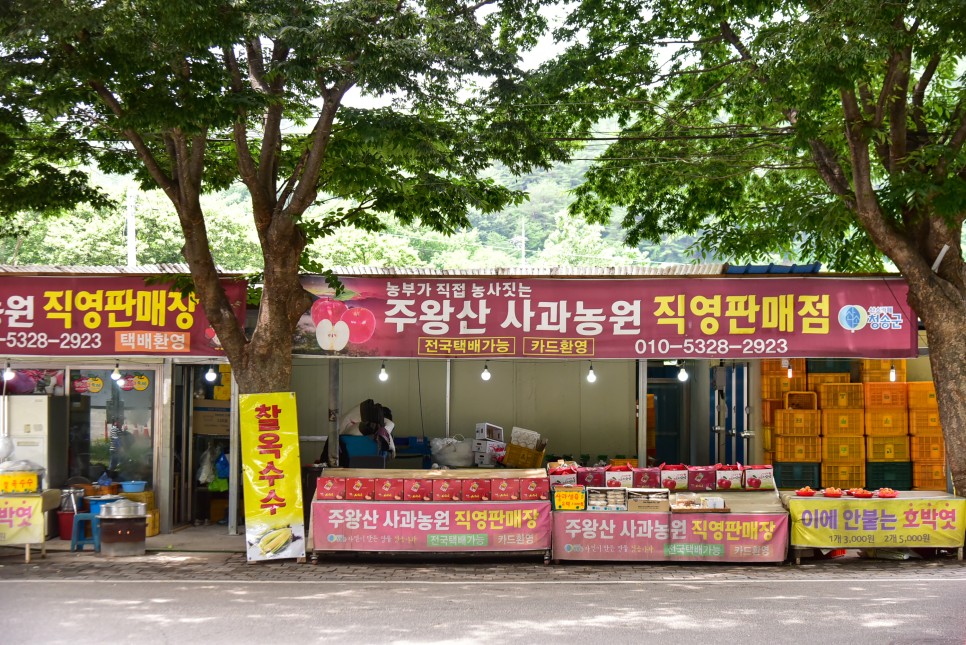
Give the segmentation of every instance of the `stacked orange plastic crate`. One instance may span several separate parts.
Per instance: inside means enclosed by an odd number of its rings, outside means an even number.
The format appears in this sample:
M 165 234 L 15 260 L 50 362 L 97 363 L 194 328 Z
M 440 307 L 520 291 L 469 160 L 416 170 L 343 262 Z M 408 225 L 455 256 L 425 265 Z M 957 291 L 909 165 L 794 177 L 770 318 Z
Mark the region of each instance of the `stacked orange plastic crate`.
M 848 488 L 864 487 L 865 483 L 865 429 L 864 388 L 862 383 L 824 383 L 819 386 L 819 403 L 822 414 L 823 448 L 822 459 L 822 485 L 827 487 Z
M 933 382 L 910 382 L 908 386 L 908 407 L 913 477 L 913 485 L 914 489 L 937 490 L 947 490 L 945 463 L 945 452 L 942 427 L 940 421 L 937 401 Z
M 775 413 L 785 408 L 784 397 L 788 392 L 806 390 L 805 359 L 767 359 L 761 361 L 762 381 L 762 428 L 761 432 L 765 462 L 770 464 L 776 462 L 775 447 L 776 422 Z M 792 377 L 788 378 L 789 367 L 792 371 Z

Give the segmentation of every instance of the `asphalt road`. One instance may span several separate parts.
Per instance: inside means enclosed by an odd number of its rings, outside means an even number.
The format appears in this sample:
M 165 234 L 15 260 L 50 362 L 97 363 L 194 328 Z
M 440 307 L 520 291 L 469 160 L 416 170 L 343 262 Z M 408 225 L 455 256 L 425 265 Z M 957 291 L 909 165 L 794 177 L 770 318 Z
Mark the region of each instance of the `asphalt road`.
M 668 580 L 657 577 L 634 581 L 526 580 L 511 582 L 494 580 L 422 581 L 406 578 L 372 581 L 311 580 L 299 581 L 242 581 L 10 579 L 0 580 L 0 607 L 3 613 L 0 642 L 83 645 L 129 643 L 356 643 L 533 644 L 704 643 L 746 645 L 793 643 L 865 643 L 966 643 L 966 576 L 917 576 L 914 568 L 897 575 L 801 576 L 772 571 L 765 580 L 727 576 L 720 580 Z

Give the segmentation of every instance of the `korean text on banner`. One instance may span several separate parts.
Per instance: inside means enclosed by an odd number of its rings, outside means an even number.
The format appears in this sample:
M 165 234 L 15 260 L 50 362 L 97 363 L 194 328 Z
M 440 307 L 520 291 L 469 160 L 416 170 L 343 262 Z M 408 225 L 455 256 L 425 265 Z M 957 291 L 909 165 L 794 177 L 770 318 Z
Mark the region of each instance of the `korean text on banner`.
M 876 500 L 873 504 L 868 500 L 831 500 L 794 498 L 789 500 L 789 509 L 792 520 L 792 541 L 793 546 L 864 548 L 937 548 L 960 547 L 964 545 L 966 499 L 958 498 Z
M 249 561 L 274 560 L 288 558 L 303 558 L 305 554 L 304 522 L 295 392 L 248 394 L 240 396 L 240 417 L 247 556 Z
M 0 497 L 0 545 L 38 544 L 43 542 L 43 524 L 42 499 L 40 495 L 5 495 Z

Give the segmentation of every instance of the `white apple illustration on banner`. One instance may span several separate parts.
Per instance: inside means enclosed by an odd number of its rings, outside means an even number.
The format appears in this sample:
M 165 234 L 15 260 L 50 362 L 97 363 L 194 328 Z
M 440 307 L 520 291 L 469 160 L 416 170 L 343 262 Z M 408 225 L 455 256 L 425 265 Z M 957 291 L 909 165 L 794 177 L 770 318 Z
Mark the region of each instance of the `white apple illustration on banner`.
M 343 321 L 339 321 L 335 323 L 323 319 L 318 324 L 316 331 L 317 340 L 321 349 L 329 351 L 340 351 L 348 344 L 350 336 L 350 330 L 348 325 Z

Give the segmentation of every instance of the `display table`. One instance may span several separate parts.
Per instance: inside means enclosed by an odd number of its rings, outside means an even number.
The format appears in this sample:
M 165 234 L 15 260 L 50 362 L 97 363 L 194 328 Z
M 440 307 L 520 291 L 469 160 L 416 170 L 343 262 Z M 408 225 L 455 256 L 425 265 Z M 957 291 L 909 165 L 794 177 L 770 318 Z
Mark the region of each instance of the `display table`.
M 25 545 L 25 561 L 29 564 L 31 556 L 31 545 L 41 544 L 41 557 L 46 557 L 46 519 L 48 511 L 56 510 L 60 505 L 61 493 L 60 489 L 49 489 L 41 492 L 32 493 L 0 494 L 0 545 L 6 546 L 17 545 Z
M 464 552 L 543 551 L 549 557 L 551 516 L 550 501 L 444 502 L 427 501 L 417 502 L 338 500 L 314 500 L 312 504 L 312 538 L 314 551 L 413 552 Z
M 956 548 L 959 560 L 963 560 L 963 549 L 966 536 L 966 499 L 938 491 L 899 491 L 898 497 L 886 499 L 876 497 L 859 499 L 853 497 L 827 498 L 819 494 L 812 497 L 799 497 L 793 492 L 782 492 L 782 504 L 788 509 L 791 521 L 791 544 L 796 564 L 800 563 L 801 549 L 812 548 L 836 549 L 847 548 L 860 549 L 883 548 Z
M 723 498 L 730 512 L 722 513 L 687 512 L 577 511 L 554 511 L 552 531 L 553 560 L 748 562 L 776 563 L 785 561 L 788 545 L 788 515 L 775 492 L 736 492 L 708 493 Z

